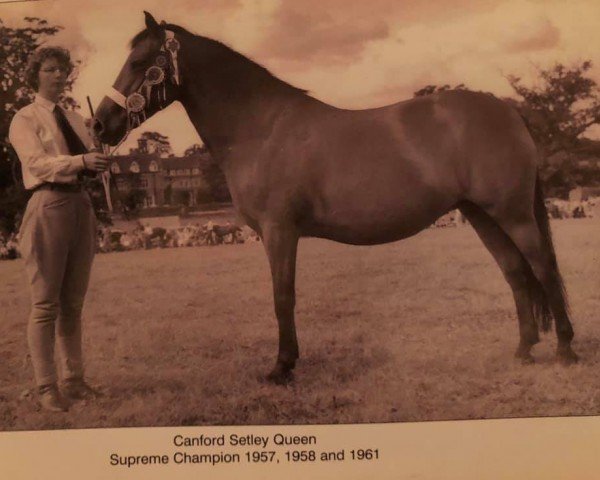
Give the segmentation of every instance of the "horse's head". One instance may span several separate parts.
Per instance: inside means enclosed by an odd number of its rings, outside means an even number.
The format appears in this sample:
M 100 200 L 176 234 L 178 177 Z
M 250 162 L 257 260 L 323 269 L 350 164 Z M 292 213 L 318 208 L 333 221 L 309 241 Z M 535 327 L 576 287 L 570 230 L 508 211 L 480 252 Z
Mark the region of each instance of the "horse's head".
M 164 23 L 159 25 L 149 12 L 145 12 L 146 29 L 138 34 L 132 41 L 132 49 L 114 84 L 99 106 L 93 121 L 93 129 L 100 142 L 115 145 L 133 128 L 137 127 L 147 119 L 177 99 L 179 87 L 179 69 L 177 55 L 179 48 L 179 43 L 174 34 Z

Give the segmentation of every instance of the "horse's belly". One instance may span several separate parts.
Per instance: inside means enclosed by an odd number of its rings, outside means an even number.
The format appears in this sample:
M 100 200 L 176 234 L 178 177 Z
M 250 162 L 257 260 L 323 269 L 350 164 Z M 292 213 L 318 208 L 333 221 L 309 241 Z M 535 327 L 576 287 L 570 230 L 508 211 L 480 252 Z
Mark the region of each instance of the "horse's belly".
M 391 242 L 412 236 L 428 227 L 438 218 L 452 208 L 451 202 L 441 202 L 434 205 L 430 203 L 411 207 L 399 205 L 395 207 L 381 208 L 365 208 L 353 210 L 347 206 L 343 209 L 334 210 L 323 216 L 317 216 L 302 230 L 306 235 L 324 238 L 348 244 L 363 245 L 371 245 Z
M 358 230 L 351 227 L 343 226 L 338 226 L 320 225 L 308 231 L 306 236 L 310 236 L 327 239 L 342 243 L 354 245 L 374 245 L 392 242 L 411 236 L 426 228 L 422 226 L 418 228 L 392 228 L 386 229 L 379 228 Z

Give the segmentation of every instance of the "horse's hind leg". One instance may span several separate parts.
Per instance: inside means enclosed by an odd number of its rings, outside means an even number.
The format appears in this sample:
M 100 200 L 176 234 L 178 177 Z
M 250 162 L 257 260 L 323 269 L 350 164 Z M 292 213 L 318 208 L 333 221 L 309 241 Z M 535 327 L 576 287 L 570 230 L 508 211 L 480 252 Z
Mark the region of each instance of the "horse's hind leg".
M 274 368 L 267 378 L 275 383 L 280 384 L 286 383 L 292 379 L 292 371 L 299 356 L 294 317 L 295 299 L 295 273 L 298 237 L 293 227 L 289 227 L 273 223 L 261 225 L 263 243 L 269 259 L 272 276 L 275 309 L 279 330 L 279 351 L 276 364 Z
M 477 206 L 468 202 L 464 202 L 459 206 L 460 210 L 469 221 L 486 247 L 490 252 L 498 264 L 511 288 L 516 306 L 519 324 L 520 340 L 515 355 L 523 363 L 533 363 L 534 359 L 531 354 L 531 347 L 539 341 L 538 327 L 534 317 L 533 284 L 535 280 L 528 264 L 514 243 L 490 216 Z
M 517 222 L 511 221 L 503 225 L 504 229 L 513 240 L 528 262 L 536 278 L 543 287 L 546 299 L 555 321 L 555 326 L 558 340 L 557 357 L 564 365 L 574 363 L 579 359 L 570 346 L 574 333 L 569 317 L 564 289 L 553 252 L 548 251 L 535 220 Z
M 542 306 L 546 309 L 550 309 L 555 321 L 555 326 L 558 339 L 557 356 L 560 361 L 565 364 L 574 363 L 579 359 L 571 347 L 574 332 L 569 318 L 566 294 L 555 256 L 547 214 L 538 178 L 536 182 L 533 208 L 528 208 L 525 204 L 508 207 L 490 213 L 515 244 L 529 264 L 535 277 L 543 289 Z

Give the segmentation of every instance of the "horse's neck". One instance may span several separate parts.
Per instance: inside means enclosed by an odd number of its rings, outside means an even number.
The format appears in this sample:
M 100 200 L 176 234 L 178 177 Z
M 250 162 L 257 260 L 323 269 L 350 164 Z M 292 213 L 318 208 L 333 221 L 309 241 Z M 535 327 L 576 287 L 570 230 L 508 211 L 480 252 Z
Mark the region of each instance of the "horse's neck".
M 204 72 L 193 64 L 193 60 L 187 64 L 187 74 L 184 78 L 184 87 L 181 101 L 196 129 L 213 154 L 217 152 L 225 152 L 242 143 L 259 142 L 270 135 L 278 115 L 290 105 L 308 102 L 312 99 L 285 85 L 278 85 L 276 80 L 265 76 L 265 82 L 249 81 L 242 75 L 237 75 L 233 81 L 229 78 L 223 80 L 214 72 Z
M 206 95 L 198 96 L 193 93 L 185 96 L 182 100 L 183 105 L 193 125 L 208 147 L 212 149 L 226 150 L 237 145 L 254 140 L 259 141 L 268 137 L 278 112 L 285 108 L 285 99 L 270 97 L 254 97 L 233 99 L 223 92 L 212 91 Z

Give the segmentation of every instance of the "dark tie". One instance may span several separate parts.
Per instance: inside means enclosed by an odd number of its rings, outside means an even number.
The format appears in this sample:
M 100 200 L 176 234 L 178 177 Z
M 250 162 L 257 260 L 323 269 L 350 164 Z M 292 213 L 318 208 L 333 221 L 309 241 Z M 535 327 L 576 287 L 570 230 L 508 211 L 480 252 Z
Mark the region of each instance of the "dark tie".
M 58 126 L 66 142 L 70 155 L 78 155 L 86 153 L 89 151 L 81 140 L 68 121 L 61 107 L 56 105 L 53 112 Z M 94 177 L 95 176 L 95 172 L 91 170 L 86 169 L 82 171 L 82 175 Z

